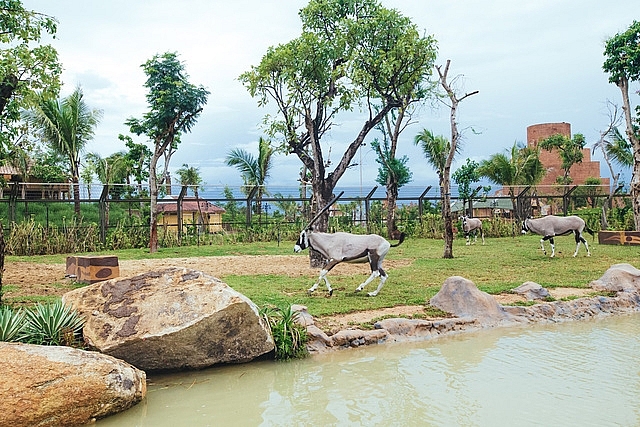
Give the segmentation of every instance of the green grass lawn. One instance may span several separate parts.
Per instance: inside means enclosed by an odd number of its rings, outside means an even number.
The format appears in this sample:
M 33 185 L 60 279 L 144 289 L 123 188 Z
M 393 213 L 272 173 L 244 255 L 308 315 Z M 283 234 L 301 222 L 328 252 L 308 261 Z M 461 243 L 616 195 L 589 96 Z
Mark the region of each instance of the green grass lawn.
M 446 278 L 456 275 L 472 280 L 480 289 L 489 293 L 505 292 L 527 281 L 533 281 L 545 287 L 587 287 L 591 281 L 597 279 L 614 263 L 629 263 L 640 269 L 640 248 L 633 246 L 598 245 L 597 241 L 589 240 L 592 256 L 588 258 L 582 245 L 577 258 L 572 257 L 575 247 L 573 236 L 556 238 L 556 258 L 550 258 L 540 250 L 539 236 L 528 235 L 511 238 L 487 239 L 487 245 L 466 246 L 463 238 L 457 238 L 454 243 L 454 259 L 443 259 L 443 241 L 430 239 L 407 239 L 400 247 L 390 249 L 387 259 L 392 260 L 408 260 L 408 265 L 387 270 L 389 278 L 378 297 L 367 297 L 366 292 L 376 289 L 377 281 L 371 282 L 363 293 L 354 294 L 354 289 L 369 276 L 368 265 L 362 264 L 362 274 L 341 275 L 338 267 L 328 276 L 334 290 L 333 297 L 327 298 L 323 282 L 311 297 L 305 292 L 313 283 L 316 277 L 290 277 L 270 275 L 228 275 L 220 278 L 260 306 L 271 304 L 279 305 L 291 303 L 306 305 L 312 315 L 319 316 L 397 306 L 426 304 L 431 297 L 435 295 Z M 294 242 L 231 245 L 169 248 L 150 255 L 146 250 L 125 250 L 89 255 L 115 255 L 124 260 L 133 259 L 233 255 L 291 255 Z M 50 263 L 65 263 L 66 255 L 34 257 L 7 257 L 7 261 L 24 261 Z M 306 250 L 297 256 L 308 257 Z

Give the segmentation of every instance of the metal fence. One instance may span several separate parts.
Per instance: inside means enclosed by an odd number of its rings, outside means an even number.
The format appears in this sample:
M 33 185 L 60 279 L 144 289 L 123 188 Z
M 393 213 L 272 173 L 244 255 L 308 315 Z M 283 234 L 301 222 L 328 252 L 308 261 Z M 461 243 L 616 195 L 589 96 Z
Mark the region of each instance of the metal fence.
M 611 190 L 605 186 L 582 185 L 557 185 L 530 187 L 503 187 L 483 193 L 480 185 L 474 190 L 470 199 L 462 199 L 458 187 L 453 186 L 451 197 L 453 211 L 477 217 L 488 217 L 523 218 L 528 215 L 565 214 L 579 207 L 598 207 L 610 202 L 613 206 L 623 206 L 630 196 L 618 190 L 612 200 L 608 200 Z M 161 189 L 161 202 L 166 203 L 175 203 L 178 220 L 174 226 L 178 237 L 189 224 L 184 217 L 182 207 L 185 201 L 191 199 L 197 194 L 199 200 L 226 208 L 235 207 L 240 215 L 232 219 L 226 218 L 222 225 L 228 230 L 273 222 L 276 217 L 281 222 L 293 222 L 303 220 L 307 214 L 312 200 L 310 187 L 285 187 L 271 186 L 264 189 L 264 196 L 258 198 L 256 188 L 251 191 L 244 187 L 208 186 L 197 188 L 187 186 L 169 186 Z M 66 206 L 65 212 L 73 212 L 73 189 L 70 184 L 11 183 L 0 192 L 0 221 L 10 226 L 30 218 L 38 221 L 45 227 L 59 223 L 61 212 L 60 206 Z M 131 217 L 148 217 L 149 202 L 148 189 L 145 185 L 109 185 L 79 184 L 81 212 L 92 206 L 91 211 L 97 210 L 98 214 L 95 223 L 99 224 L 102 241 L 118 219 L 108 216 L 109 206 L 116 204 Z M 351 221 L 367 227 L 374 218 L 372 207 L 376 204 L 383 209 L 387 197 L 383 186 L 360 187 L 337 187 L 336 193 L 345 191 L 330 215 L 348 215 Z M 437 210 L 442 199 L 440 187 L 435 186 L 405 186 L 400 189 L 397 202 L 400 209 L 411 209 L 415 211 L 416 221 L 420 221 L 426 211 Z M 287 217 L 286 204 L 295 204 L 293 218 Z

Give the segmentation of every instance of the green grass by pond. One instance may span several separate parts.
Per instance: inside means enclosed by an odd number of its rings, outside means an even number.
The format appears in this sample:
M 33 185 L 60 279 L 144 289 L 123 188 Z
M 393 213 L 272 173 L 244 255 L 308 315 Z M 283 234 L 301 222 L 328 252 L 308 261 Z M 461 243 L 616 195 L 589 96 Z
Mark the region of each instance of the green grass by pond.
M 383 289 L 377 297 L 367 297 L 366 292 L 376 289 L 377 281 L 371 282 L 363 293 L 354 294 L 354 289 L 368 277 L 369 271 L 367 264 L 361 264 L 361 274 L 351 275 L 340 274 L 339 266 L 328 276 L 334 290 L 333 297 L 327 298 L 323 282 L 312 296 L 307 295 L 307 289 L 315 282 L 317 270 L 310 270 L 309 276 L 295 277 L 250 274 L 221 276 L 222 280 L 251 299 L 259 306 L 271 304 L 279 305 L 293 303 L 306 305 L 312 315 L 319 316 L 397 306 L 426 304 L 431 297 L 435 295 L 446 278 L 456 275 L 472 280 L 481 290 L 490 293 L 505 292 L 527 281 L 533 281 L 547 288 L 560 287 L 586 288 L 592 280 L 598 279 L 613 263 L 628 263 L 640 268 L 640 249 L 636 246 L 599 245 L 596 241 L 589 240 L 593 256 L 587 257 L 582 245 L 577 257 L 573 259 L 574 241 L 571 236 L 556 238 L 556 258 L 550 258 L 541 252 L 538 236 L 527 236 L 487 239 L 487 244 L 465 245 L 464 239 L 456 239 L 454 243 L 454 259 L 443 259 L 443 241 L 430 239 L 407 239 L 400 247 L 390 249 L 388 260 L 406 260 L 406 266 L 387 269 L 389 277 Z M 158 253 L 150 254 L 144 249 L 93 253 L 89 255 L 116 255 L 122 260 L 231 255 L 291 255 L 294 242 L 247 244 L 228 244 L 216 246 L 185 247 L 161 249 Z M 50 263 L 65 263 L 66 255 L 33 257 L 7 257 L 7 261 L 22 261 Z M 309 253 L 305 251 L 297 256 L 307 258 Z

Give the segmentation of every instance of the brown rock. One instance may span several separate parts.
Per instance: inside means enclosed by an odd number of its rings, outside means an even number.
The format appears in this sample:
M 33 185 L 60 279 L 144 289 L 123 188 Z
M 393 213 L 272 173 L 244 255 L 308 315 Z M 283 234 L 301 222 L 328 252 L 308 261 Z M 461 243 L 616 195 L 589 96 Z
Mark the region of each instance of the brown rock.
M 234 363 L 247 362 L 273 350 L 274 346 L 270 331 L 254 303 L 218 279 L 195 270 L 173 267 L 126 278 L 111 279 L 69 292 L 63 296 L 63 301 L 71 305 L 87 319 L 83 332 L 87 343 L 100 351 L 122 359 L 146 371 L 163 370 L 198 369 L 221 363 Z
M 0 356 L 2 371 L 0 378 L 0 426 L 58 426 L 86 424 L 93 419 L 107 416 L 127 409 L 141 401 L 146 396 L 146 377 L 145 373 L 127 363 L 106 355 L 67 347 L 45 346 L 0 342 Z

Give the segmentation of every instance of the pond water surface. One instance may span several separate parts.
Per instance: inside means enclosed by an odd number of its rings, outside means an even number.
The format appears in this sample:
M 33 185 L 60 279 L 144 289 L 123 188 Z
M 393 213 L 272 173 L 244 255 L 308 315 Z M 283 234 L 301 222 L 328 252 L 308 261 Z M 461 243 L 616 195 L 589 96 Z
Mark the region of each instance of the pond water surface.
M 220 367 L 194 372 L 156 376 L 150 375 L 147 399 L 128 411 L 97 421 L 98 426 L 492 426 L 640 426 L 640 313 L 584 321 L 513 328 L 498 328 L 416 343 L 389 344 L 339 351 L 289 363 L 267 361 Z

